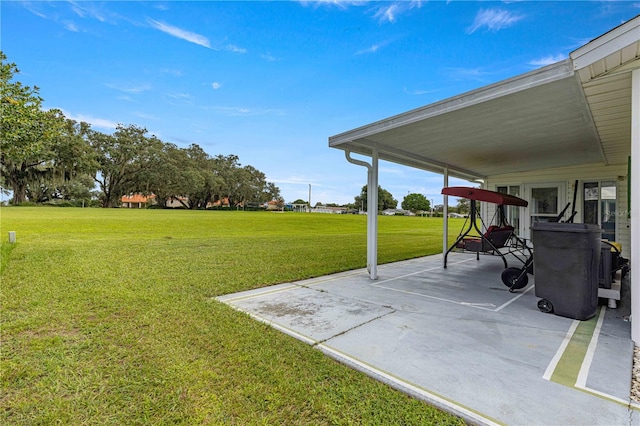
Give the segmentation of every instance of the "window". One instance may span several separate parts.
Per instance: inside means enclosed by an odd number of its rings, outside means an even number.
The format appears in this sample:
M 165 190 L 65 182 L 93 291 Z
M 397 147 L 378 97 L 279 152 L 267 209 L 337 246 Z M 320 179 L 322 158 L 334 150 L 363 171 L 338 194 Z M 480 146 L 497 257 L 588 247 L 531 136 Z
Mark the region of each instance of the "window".
M 505 206 L 506 221 L 514 227 L 514 233 L 518 236 L 520 229 L 520 207 L 514 206 Z M 511 185 L 509 186 L 497 186 L 496 189 L 497 192 L 511 195 L 515 196 L 520 197 L 520 185 Z
M 583 186 L 584 190 L 583 211 L 584 223 L 595 224 L 601 227 L 602 231 L 602 238 L 615 242 L 616 212 L 616 181 L 597 181 L 595 182 L 584 182 Z
M 559 213 L 558 209 L 559 201 L 559 194 L 558 187 L 537 187 L 531 188 L 531 202 L 529 206 L 531 215 L 531 223 L 542 222 L 546 222 L 557 217 Z

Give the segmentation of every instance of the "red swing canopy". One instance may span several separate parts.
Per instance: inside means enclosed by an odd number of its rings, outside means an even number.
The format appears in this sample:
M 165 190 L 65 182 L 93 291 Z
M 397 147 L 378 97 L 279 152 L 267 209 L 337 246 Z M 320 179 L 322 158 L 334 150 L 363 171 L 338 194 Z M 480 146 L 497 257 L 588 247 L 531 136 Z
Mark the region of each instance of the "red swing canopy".
M 441 194 L 465 198 L 472 200 L 482 201 L 500 205 L 507 205 L 527 207 L 528 206 L 528 202 L 520 198 L 511 195 L 488 190 L 470 187 L 446 187 L 442 189 Z

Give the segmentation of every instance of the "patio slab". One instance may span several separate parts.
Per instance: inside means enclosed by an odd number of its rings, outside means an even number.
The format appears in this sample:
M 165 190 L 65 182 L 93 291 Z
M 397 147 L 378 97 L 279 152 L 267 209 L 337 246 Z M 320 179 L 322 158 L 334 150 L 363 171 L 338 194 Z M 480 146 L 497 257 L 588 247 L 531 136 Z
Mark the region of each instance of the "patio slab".
M 484 255 L 479 261 L 472 255 L 454 253 L 449 255 L 448 268 L 442 268 L 442 256 L 433 256 L 379 266 L 377 280 L 372 282 L 364 269 L 219 297 L 221 301 L 312 345 L 332 357 L 394 387 L 476 424 L 539 425 L 543 424 L 640 425 L 640 406 L 629 400 L 633 352 L 628 315 L 628 301 L 621 300 L 618 309 L 607 309 L 605 300 L 592 320 L 580 321 L 539 312 L 535 295 L 535 279 L 531 275 L 529 286 L 511 294 L 499 279 L 504 265 L 499 258 Z

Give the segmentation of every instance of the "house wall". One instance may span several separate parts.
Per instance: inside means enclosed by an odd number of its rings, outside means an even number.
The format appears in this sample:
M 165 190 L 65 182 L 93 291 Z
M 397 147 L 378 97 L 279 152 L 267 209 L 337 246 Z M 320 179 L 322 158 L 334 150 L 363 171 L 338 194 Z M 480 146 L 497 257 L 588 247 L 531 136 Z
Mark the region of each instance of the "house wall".
M 121 207 L 126 208 L 141 208 L 143 207 L 142 203 L 138 202 L 123 202 L 121 206 Z
M 170 208 L 182 208 L 186 207 L 177 199 L 171 198 L 166 201 L 165 207 Z M 184 198 L 183 199 L 184 203 L 188 203 L 188 199 Z
M 565 190 L 564 200 L 560 200 L 560 211 L 568 202 L 572 202 L 575 180 L 578 180 L 579 189 L 577 193 L 576 202 L 577 215 L 574 219 L 574 223 L 581 223 L 583 219 L 583 194 L 581 190 L 583 181 L 616 181 L 617 198 L 616 213 L 616 241 L 622 244 L 622 257 L 630 258 L 630 221 L 628 217 L 628 168 L 627 164 L 608 166 L 600 164 L 589 164 L 580 166 L 538 170 L 521 173 L 507 174 L 491 176 L 486 180 L 484 188 L 495 191 L 497 186 L 514 185 L 520 185 L 523 191 L 527 184 L 563 182 Z M 491 218 L 495 213 L 496 206 L 488 203 L 482 203 L 481 210 L 484 218 Z M 522 232 L 529 238 L 529 231 L 525 229 Z M 564 217 L 567 218 L 571 212 L 571 207 Z M 523 192 L 521 198 L 527 199 Z

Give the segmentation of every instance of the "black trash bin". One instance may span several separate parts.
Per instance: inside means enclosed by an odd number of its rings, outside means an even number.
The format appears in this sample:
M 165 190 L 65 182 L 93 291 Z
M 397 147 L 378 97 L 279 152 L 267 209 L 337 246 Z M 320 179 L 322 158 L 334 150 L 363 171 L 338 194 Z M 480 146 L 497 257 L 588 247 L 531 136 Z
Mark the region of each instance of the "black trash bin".
M 535 223 L 531 228 L 534 251 L 535 294 L 542 299 L 538 302 L 538 308 L 544 312 L 552 312 L 557 315 L 580 320 L 587 320 L 595 315 L 598 303 L 599 272 L 601 251 L 601 230 L 597 225 L 566 223 L 543 223 Z
M 601 244 L 601 253 L 599 271 L 599 287 L 610 289 L 613 280 L 612 273 L 612 259 L 611 246 L 603 241 Z

